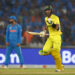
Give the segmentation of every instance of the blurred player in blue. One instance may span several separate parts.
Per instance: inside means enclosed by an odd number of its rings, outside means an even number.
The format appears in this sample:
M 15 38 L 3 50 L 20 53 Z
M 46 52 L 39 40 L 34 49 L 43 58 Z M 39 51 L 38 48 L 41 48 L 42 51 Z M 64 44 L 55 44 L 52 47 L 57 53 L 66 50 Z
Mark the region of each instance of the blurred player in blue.
M 20 47 L 21 42 L 21 38 L 22 28 L 19 24 L 16 23 L 17 20 L 15 16 L 10 16 L 9 19 L 9 25 L 7 26 L 6 35 L 6 42 L 7 50 L 6 55 L 6 59 L 4 68 L 8 67 L 8 64 L 10 59 L 10 55 L 13 49 L 14 49 L 18 56 L 20 60 L 21 66 L 20 64 L 20 68 L 23 68 L 23 65 L 24 63 L 21 51 L 21 45 Z

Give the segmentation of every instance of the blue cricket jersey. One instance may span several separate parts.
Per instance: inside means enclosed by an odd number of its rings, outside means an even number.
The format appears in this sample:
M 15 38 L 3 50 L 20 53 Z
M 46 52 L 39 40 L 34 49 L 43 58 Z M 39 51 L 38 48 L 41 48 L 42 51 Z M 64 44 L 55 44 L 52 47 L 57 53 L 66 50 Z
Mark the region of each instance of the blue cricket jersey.
M 20 45 L 21 43 L 21 39 L 22 27 L 18 24 L 17 24 L 13 26 L 11 25 L 13 24 L 11 24 L 7 26 L 6 35 L 6 43 L 8 43 L 12 46 L 16 46 L 18 42 Z

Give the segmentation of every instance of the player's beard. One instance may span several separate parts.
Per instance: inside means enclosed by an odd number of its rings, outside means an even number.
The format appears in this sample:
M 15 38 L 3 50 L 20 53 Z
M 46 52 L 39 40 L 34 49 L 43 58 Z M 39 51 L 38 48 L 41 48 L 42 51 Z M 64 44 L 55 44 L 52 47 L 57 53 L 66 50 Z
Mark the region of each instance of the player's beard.
M 13 21 L 9 21 L 9 24 L 13 24 Z

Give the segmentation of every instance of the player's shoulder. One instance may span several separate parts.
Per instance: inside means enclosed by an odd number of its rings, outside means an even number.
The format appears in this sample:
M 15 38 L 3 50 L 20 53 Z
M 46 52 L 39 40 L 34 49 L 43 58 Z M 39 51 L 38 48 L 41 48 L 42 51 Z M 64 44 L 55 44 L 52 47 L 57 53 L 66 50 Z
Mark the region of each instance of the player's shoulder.
M 22 26 L 19 24 L 17 24 L 17 27 L 21 28 Z
M 11 27 L 13 25 L 9 24 L 8 24 L 7 28 Z
M 57 15 L 54 14 L 50 15 L 54 18 L 60 19 L 59 18 Z

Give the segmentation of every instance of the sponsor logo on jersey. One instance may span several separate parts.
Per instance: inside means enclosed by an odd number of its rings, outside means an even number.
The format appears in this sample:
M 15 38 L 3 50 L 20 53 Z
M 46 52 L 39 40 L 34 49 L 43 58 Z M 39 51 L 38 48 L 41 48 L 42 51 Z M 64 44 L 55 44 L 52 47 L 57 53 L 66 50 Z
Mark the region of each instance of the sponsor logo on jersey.
M 10 32 L 16 32 L 16 30 L 10 30 Z

